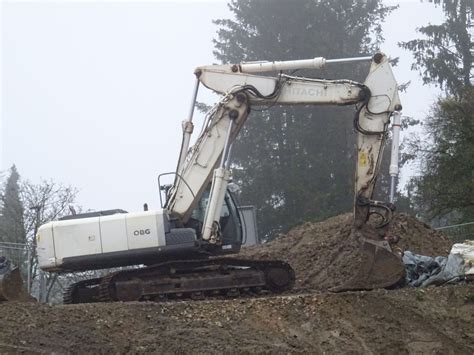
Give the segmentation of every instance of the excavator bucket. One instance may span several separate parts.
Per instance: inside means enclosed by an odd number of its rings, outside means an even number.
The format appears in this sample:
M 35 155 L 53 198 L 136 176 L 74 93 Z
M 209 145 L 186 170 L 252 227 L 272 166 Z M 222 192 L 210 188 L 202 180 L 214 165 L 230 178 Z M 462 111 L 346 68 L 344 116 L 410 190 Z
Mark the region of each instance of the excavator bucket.
M 35 299 L 27 293 L 23 286 L 23 282 L 21 277 L 19 268 L 17 267 L 11 270 L 4 273 L 0 275 L 0 302 L 4 301 L 8 301 L 31 302 Z
M 358 268 L 350 279 L 342 285 L 330 289 L 331 292 L 355 291 L 362 290 L 370 290 L 380 288 L 389 288 L 394 287 L 402 283 L 405 277 L 405 268 L 400 257 L 392 252 L 387 241 L 378 241 L 362 238 L 360 252 L 360 262 Z

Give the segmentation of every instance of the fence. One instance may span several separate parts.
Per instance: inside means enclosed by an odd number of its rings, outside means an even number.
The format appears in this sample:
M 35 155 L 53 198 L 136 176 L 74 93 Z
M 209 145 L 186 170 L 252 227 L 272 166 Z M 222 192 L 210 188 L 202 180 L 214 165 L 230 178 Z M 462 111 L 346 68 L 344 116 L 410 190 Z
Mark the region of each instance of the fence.
M 446 235 L 450 238 L 455 242 L 461 242 L 465 240 L 474 240 L 474 222 L 465 223 L 461 224 L 442 227 L 436 229 L 440 231 Z
M 31 250 L 28 244 L 16 243 L 4 242 L 0 242 L 0 256 L 4 256 L 15 266 L 19 267 L 23 276 L 27 286 L 28 292 L 30 291 L 31 267 L 30 269 L 31 255 Z

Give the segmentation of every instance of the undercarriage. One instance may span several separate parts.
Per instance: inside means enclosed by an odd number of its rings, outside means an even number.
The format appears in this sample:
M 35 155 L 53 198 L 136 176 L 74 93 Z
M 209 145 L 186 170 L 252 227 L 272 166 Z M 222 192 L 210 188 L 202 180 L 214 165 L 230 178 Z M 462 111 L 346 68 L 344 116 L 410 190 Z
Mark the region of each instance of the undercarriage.
M 295 279 L 294 271 L 287 263 L 280 261 L 258 261 L 228 258 L 217 258 L 204 260 L 171 261 L 150 266 L 113 272 L 103 277 L 79 282 L 72 285 L 64 292 L 64 304 L 103 302 L 156 301 L 181 298 L 202 299 L 209 297 L 220 296 L 238 297 L 241 293 L 248 293 L 257 294 L 263 291 L 274 293 L 280 293 L 292 289 Z

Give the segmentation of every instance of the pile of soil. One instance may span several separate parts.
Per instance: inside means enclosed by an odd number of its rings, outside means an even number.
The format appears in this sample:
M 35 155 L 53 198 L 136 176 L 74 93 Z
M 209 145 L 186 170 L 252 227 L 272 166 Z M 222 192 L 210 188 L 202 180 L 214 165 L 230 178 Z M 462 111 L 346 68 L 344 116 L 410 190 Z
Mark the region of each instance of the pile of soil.
M 352 276 L 360 261 L 359 244 L 350 238 L 352 218 L 352 214 L 343 214 L 318 223 L 306 223 L 293 229 L 286 234 L 271 242 L 262 245 L 244 248 L 240 256 L 256 259 L 274 259 L 287 261 L 295 270 L 296 276 L 295 290 L 326 290 L 340 285 L 347 281 Z M 445 255 L 449 254 L 452 243 L 449 239 L 415 218 L 404 214 L 396 214 L 387 234 L 399 236 L 401 238 L 397 245 L 404 249 L 419 254 L 432 256 Z
M 414 217 L 404 214 L 396 214 L 388 232 L 401 238 L 398 244 L 402 249 L 411 251 L 417 254 L 432 256 L 447 256 L 449 253 L 453 244 L 451 240 L 440 232 L 431 228 L 430 226 Z
M 474 354 L 474 285 L 459 285 L 421 290 L 409 288 L 392 291 L 353 292 L 337 294 L 317 293 L 277 296 L 253 299 L 197 301 L 158 303 L 116 303 L 48 306 L 44 305 L 10 303 L 0 304 L 0 353 L 160 353 L 184 353 L 188 354 L 241 353 L 292 353 L 435 354 Z

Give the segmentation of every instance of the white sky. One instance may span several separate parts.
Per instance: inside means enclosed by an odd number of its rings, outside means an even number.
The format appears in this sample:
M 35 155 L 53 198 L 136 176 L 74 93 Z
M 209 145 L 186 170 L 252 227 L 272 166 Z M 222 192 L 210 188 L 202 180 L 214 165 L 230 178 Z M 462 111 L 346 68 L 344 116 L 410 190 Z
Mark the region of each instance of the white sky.
M 159 173 L 174 171 L 181 137 L 181 121 L 187 117 L 194 81 L 193 71 L 196 66 L 214 63 L 212 42 L 217 29 L 211 20 L 231 16 L 224 1 L 181 1 L 175 2 L 152 1 L 50 2 L 3 1 L 1 19 L 2 36 L 1 123 L 0 168 L 5 169 L 15 163 L 22 177 L 35 181 L 45 178 L 79 187 L 79 203 L 87 209 L 123 208 L 131 211 L 141 209 L 144 202 L 155 208 L 159 206 L 156 177 Z M 435 89 L 422 86 L 417 73 L 410 71 L 411 55 L 397 47 L 396 42 L 417 38 L 414 28 L 441 19 L 439 8 L 414 0 L 401 2 L 401 6 L 388 19 L 384 28 L 386 43 L 382 49 L 392 57 L 401 56 L 401 62 L 395 70 L 398 82 L 412 81 L 408 94 L 401 94 L 405 114 L 421 118 L 426 114 L 437 93 Z M 201 88 L 200 101 L 213 102 L 213 96 Z M 314 56 L 324 55 L 315 50 Z

